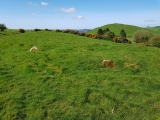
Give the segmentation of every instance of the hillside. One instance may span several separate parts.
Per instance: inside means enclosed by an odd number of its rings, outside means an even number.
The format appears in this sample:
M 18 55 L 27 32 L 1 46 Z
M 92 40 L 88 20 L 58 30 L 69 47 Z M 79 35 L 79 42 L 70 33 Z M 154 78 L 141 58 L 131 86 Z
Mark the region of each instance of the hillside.
M 115 35 L 118 35 L 119 36 L 121 29 L 124 29 L 125 33 L 126 31 L 127 36 L 132 36 L 134 32 L 138 31 L 136 30 L 141 30 L 142 29 L 147 30 L 153 33 L 159 33 L 159 31 L 157 31 L 157 28 L 144 28 L 136 26 L 124 24 L 120 24 L 117 23 L 113 24 L 109 24 L 102 26 L 96 28 L 86 33 L 95 34 L 96 34 L 99 28 L 105 29 L 107 28 L 111 29 L 109 30 L 115 33 Z
M 160 49 L 156 47 L 138 46 L 135 44 L 128 44 L 116 43 L 105 40 L 99 40 L 66 33 L 50 31 L 41 31 L 37 32 L 30 31 L 20 34 L 9 34 L 0 36 L 0 55 L 1 53 L 0 62 L 0 120 L 39 120 L 43 119 L 50 120 L 84 120 L 82 119 L 91 120 L 104 120 L 108 119 L 119 120 L 158 120 L 160 117 L 160 96 L 160 76 L 159 72 L 160 64 Z M 116 67 L 117 68 L 104 68 L 100 63 L 105 59 L 112 60 Z M 38 51 L 34 52 L 29 51 L 32 46 L 38 46 Z
M 155 26 L 157 27 L 149 27 L 146 29 L 153 31 L 154 31 L 154 33 L 160 34 L 160 26 Z

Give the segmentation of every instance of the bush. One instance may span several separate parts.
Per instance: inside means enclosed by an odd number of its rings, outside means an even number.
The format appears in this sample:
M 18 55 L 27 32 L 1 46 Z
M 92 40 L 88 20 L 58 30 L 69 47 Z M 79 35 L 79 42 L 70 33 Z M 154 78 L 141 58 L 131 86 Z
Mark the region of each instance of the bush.
M 160 34 L 156 34 L 158 35 L 155 35 L 152 37 L 151 38 L 149 41 L 149 44 L 152 46 L 160 47 Z
M 102 29 L 100 28 L 99 27 L 97 34 L 102 35 L 104 33 Z
M 113 39 L 115 36 L 114 32 L 111 32 L 110 31 L 106 32 L 106 33 L 102 35 L 102 39 L 109 40 L 113 40 Z
M 126 39 L 126 34 L 124 30 L 122 29 L 120 32 L 120 39 Z
M 135 42 L 138 43 L 144 43 L 148 42 L 148 41 L 151 36 L 151 35 L 148 31 L 144 30 L 139 30 L 135 32 L 133 36 Z
M 62 32 L 62 30 L 56 29 L 55 32 Z
M 68 31 L 72 34 L 77 34 L 80 33 L 76 30 L 70 30 Z
M 0 30 L 3 31 L 6 29 L 8 28 L 4 25 L 6 24 L 0 24 Z
M 20 33 L 25 33 L 25 30 L 21 28 L 18 30 Z
M 90 37 L 92 35 L 90 34 L 85 34 L 86 37 Z
M 38 28 L 34 29 L 34 31 L 41 31 L 41 29 L 36 29 Z
M 98 34 L 97 35 L 97 39 L 103 39 L 103 36 Z
M 98 35 L 102 35 L 106 33 L 106 32 L 110 32 L 109 28 L 103 29 L 103 31 L 100 27 L 97 32 Z
M 79 36 L 85 36 L 85 33 L 83 31 L 82 33 L 78 33 Z
M 118 37 L 116 35 L 113 39 L 113 42 L 118 42 Z
M 45 28 L 45 31 L 52 31 L 49 29 Z
M 69 33 L 69 32 L 68 28 L 67 30 L 64 30 L 61 32 L 65 33 Z

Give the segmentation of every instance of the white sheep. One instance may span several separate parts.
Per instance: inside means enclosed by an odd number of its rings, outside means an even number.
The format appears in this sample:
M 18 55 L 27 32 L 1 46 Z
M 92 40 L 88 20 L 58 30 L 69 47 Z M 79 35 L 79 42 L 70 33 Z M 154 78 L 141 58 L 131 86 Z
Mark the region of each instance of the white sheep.
M 39 50 L 38 49 L 37 46 L 33 46 L 30 50 L 30 52 L 35 51 Z

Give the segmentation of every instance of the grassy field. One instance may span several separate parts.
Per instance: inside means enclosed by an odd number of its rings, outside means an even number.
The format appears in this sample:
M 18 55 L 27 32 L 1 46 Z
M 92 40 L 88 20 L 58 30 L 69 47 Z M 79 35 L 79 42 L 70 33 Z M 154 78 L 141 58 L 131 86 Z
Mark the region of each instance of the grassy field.
M 1 120 L 160 120 L 160 49 L 155 47 L 139 46 L 135 44 L 128 44 L 116 43 L 104 40 L 98 40 L 66 33 L 58 33 L 51 31 L 41 31 L 39 32 L 28 32 L 20 34 L 12 34 L 0 36 L 0 117 Z M 104 59 L 111 59 L 116 66 L 116 68 L 105 68 L 101 66 L 101 61 Z M 32 46 L 38 46 L 38 52 L 31 52 L 29 51 Z
M 157 27 L 150 27 L 146 29 L 148 29 L 152 31 L 153 31 L 158 34 L 159 32 L 160 34 L 160 26 L 155 26 Z
M 104 29 L 109 28 L 110 31 L 115 33 L 115 35 L 119 36 L 120 34 L 120 32 L 123 28 L 126 33 L 127 37 L 131 37 L 134 33 L 135 32 L 138 30 L 147 30 L 152 33 L 155 34 L 159 34 L 160 32 L 160 28 L 158 27 L 143 28 L 141 27 L 130 25 L 116 23 L 114 24 L 109 24 L 99 27 L 87 32 L 88 33 L 92 34 L 96 34 L 99 28 Z
M 0 37 L 3 36 L 8 36 L 12 35 L 21 34 L 17 31 L 19 30 L 11 29 L 6 29 L 8 30 L 0 31 Z

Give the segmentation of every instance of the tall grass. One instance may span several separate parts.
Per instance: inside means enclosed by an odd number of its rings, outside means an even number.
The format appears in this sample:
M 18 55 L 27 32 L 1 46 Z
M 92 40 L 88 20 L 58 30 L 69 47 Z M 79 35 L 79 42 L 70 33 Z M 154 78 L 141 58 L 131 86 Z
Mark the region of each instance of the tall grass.
M 80 119 L 91 120 L 95 119 L 100 120 L 112 119 L 129 120 L 155 120 L 160 118 L 160 101 L 159 92 L 160 86 L 160 76 L 159 72 L 160 64 L 160 48 L 142 46 L 138 46 L 134 44 L 120 44 L 109 41 L 99 40 L 63 33 L 56 33 L 52 31 L 42 31 L 38 32 L 29 32 L 22 34 L 18 34 L 10 36 L 4 36 L 0 37 L 0 54 L 1 52 L 0 64 L 0 119 L 8 120 L 11 119 L 25 119 L 29 120 L 36 119 L 63 119 L 67 120 Z M 101 67 L 101 61 L 104 59 L 111 59 L 116 66 L 117 67 L 113 69 Z M 33 46 L 38 46 L 38 52 L 30 52 L 29 49 Z

